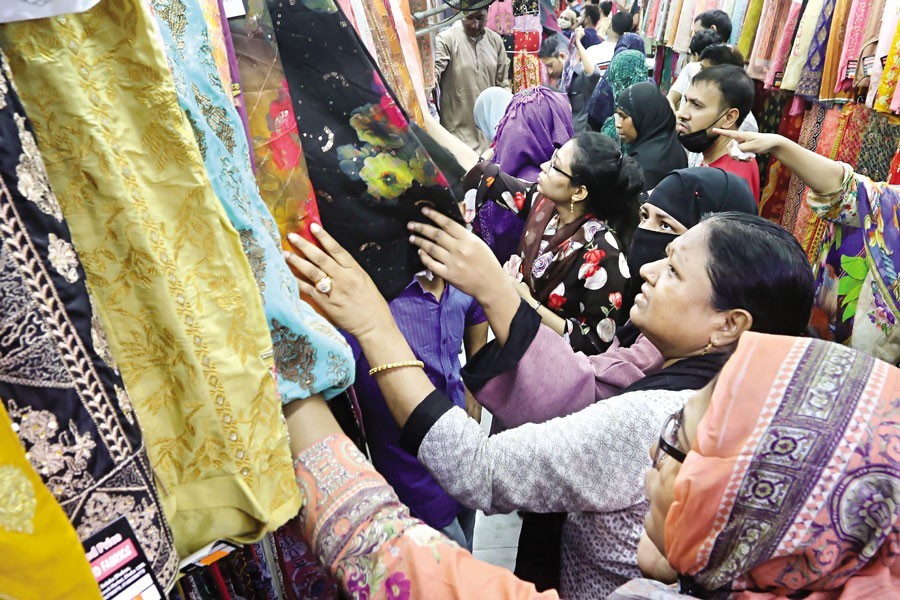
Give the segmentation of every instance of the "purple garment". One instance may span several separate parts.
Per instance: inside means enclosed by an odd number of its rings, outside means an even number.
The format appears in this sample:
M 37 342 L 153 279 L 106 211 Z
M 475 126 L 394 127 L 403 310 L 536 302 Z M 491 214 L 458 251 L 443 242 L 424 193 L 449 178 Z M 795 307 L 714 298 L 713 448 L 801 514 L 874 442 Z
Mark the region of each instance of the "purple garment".
M 567 96 L 543 86 L 528 89 L 515 94 L 496 128 L 493 162 L 506 174 L 534 183 L 540 171 L 540 165 L 550 159 L 555 148 L 562 145 L 573 137 L 572 111 Z M 516 215 L 492 202 L 488 202 L 480 208 L 473 229 L 484 240 L 502 264 L 517 252 L 525 221 Z
M 574 134 L 571 106 L 565 94 L 540 86 L 522 91 L 514 95 L 496 129 L 493 162 L 499 166 L 501 171 L 511 176 L 534 183 L 541 169 L 540 165 L 550 159 L 555 149 L 570 140 Z
M 663 357 L 654 345 L 642 335 L 628 348 L 619 347 L 617 339 L 605 353 L 589 356 L 574 351 L 564 338 L 542 324 L 536 336 L 515 368 L 492 379 L 474 395 L 480 404 L 490 411 L 494 419 L 507 428 L 517 427 L 527 423 L 540 423 L 577 412 L 599 401 L 618 395 L 622 390 L 662 367 Z
M 519 242 L 523 232 L 525 223 L 520 217 L 509 210 L 503 208 L 492 201 L 488 201 L 479 209 L 473 224 L 473 232 L 488 245 L 500 263 L 504 264 L 511 256 L 518 253 Z
M 618 41 L 614 50 L 614 56 L 619 53 L 626 50 L 636 50 L 646 55 L 644 40 L 637 34 L 628 32 L 624 34 Z
M 465 408 L 465 387 L 461 377 L 459 354 L 466 328 L 485 322 L 486 318 L 479 304 L 470 296 L 447 284 L 439 301 L 429 292 L 425 291 L 417 279 L 409 284 L 389 305 L 395 321 L 418 359 L 425 363 L 425 373 L 436 389 L 445 394 L 456 406 Z M 355 340 L 347 338 L 357 357 L 357 377 L 354 385 L 361 409 L 372 461 L 378 471 L 391 485 L 402 502 L 409 507 L 412 515 L 436 529 L 446 527 L 463 507 L 446 493 L 415 457 L 401 448 L 399 443 L 400 431 L 375 381 L 368 373 L 370 366 Z

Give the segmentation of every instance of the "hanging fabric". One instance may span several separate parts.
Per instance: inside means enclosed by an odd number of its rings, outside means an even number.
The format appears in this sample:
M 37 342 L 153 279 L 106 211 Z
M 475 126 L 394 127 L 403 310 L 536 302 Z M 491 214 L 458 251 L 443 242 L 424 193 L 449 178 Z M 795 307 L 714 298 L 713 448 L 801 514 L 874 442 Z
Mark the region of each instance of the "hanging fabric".
M 777 40 L 771 52 L 769 63 L 760 74 L 760 78 L 764 80 L 766 89 L 777 89 L 781 87 L 786 66 L 799 24 L 800 16 L 805 0 L 791 0 L 787 16 L 783 27 L 775 35 Z
M 874 3 L 882 3 L 882 7 L 876 10 L 883 10 L 883 0 L 853 0 L 847 20 L 844 40 L 838 65 L 837 83 L 834 91 L 847 90 L 853 87 L 853 80 L 861 66 L 858 60 L 863 44 L 869 13 Z
M 780 89 L 794 92 L 799 84 L 801 75 L 807 59 L 816 28 L 825 0 L 807 0 L 806 7 L 803 11 L 789 55 Z
M 229 20 L 246 106 L 257 181 L 261 195 L 276 221 L 281 239 L 285 246 L 287 233 L 305 233 L 309 224 L 319 219 L 314 191 L 310 182 L 293 108 L 275 38 L 271 17 L 264 0 L 245 0 L 246 15 Z
M 796 91 L 796 95 L 812 100 L 818 100 L 822 79 L 823 71 L 825 67 L 825 58 L 834 10 L 837 0 L 825 0 L 815 28 L 806 61 L 802 70 Z
M 158 488 L 179 554 L 187 555 L 217 538 L 248 542 L 296 514 L 301 501 L 294 480 L 286 429 L 271 369 L 272 342 L 251 268 L 242 251 L 241 241 L 214 195 L 187 118 L 179 108 L 175 89 L 152 18 L 142 0 L 103 2 L 83 14 L 3 25 L 0 34 L 25 106 L 33 120 L 52 185 L 67 220 L 103 325 L 142 427 Z
M 59 202 L 51 189 L 31 125 L 16 94 L 5 58 L 0 52 L 0 229 L 0 398 L 33 465 L 67 515 L 79 537 L 85 539 L 124 515 L 128 520 L 160 583 L 168 590 L 175 580 L 178 559 L 174 550 L 172 536 L 162 512 L 141 433 L 126 386 L 117 371 L 101 323 L 88 296 L 85 275 L 71 241 Z M 4 553 L 4 562 L 31 555 L 24 544 L 25 555 Z M 43 516 L 56 520 L 51 511 L 41 506 Z M 47 571 L 50 580 L 66 571 Z M 79 569 L 72 569 L 73 585 L 77 584 Z M 60 542 L 66 538 L 65 529 L 59 529 Z M 62 552 L 65 561 L 71 560 L 70 553 Z M 5 593 L 13 589 L 0 584 Z
M 319 209 L 324 227 L 359 261 L 388 299 L 400 292 L 422 268 L 415 248 L 408 243 L 407 221 L 422 219 L 420 208 L 428 204 L 444 214 L 461 221 L 461 216 L 446 180 L 414 134 L 391 92 L 385 88 L 379 72 L 347 20 L 331 0 L 292 3 L 269 0 L 277 40 L 286 73 L 312 181 L 317 192 Z
M 819 92 L 819 101 L 825 103 L 843 103 L 852 100 L 852 95 L 849 90 L 845 91 L 838 88 L 840 64 L 840 57 L 847 31 L 847 21 L 851 8 L 852 0 L 837 0 L 832 19 L 825 56 L 825 60 Z
M 204 160 L 213 190 L 238 233 L 259 290 L 274 346 L 275 373 L 282 402 L 287 403 L 321 392 L 329 399 L 345 389 L 352 381 L 354 363 L 351 352 L 343 337 L 306 303 L 301 300 L 296 281 L 283 258 L 275 222 L 258 192 L 238 114 L 217 75 L 216 64 L 205 50 L 209 45 L 209 37 L 199 0 L 150 0 L 162 38 L 179 103 L 187 115 Z M 184 18 L 176 23 L 168 16 L 175 12 Z

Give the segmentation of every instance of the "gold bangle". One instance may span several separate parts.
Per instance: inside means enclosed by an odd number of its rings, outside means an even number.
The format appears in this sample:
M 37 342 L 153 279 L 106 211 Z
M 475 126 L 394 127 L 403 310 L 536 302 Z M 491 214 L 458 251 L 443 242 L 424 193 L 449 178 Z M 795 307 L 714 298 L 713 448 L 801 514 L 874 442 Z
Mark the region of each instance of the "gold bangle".
M 372 376 L 378 373 L 389 370 L 401 368 L 412 367 L 424 368 L 424 362 L 417 360 L 412 361 L 407 361 L 385 364 L 369 369 L 369 375 Z

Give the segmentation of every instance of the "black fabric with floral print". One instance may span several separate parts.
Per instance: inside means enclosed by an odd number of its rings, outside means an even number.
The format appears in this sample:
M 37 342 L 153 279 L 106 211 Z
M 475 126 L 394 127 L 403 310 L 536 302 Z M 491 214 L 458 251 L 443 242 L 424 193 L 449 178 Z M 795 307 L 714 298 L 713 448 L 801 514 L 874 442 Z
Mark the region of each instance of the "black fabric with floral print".
M 421 209 L 425 204 L 461 223 L 461 216 L 454 197 L 445 178 L 412 130 L 393 93 L 386 88 L 373 58 L 369 55 L 354 28 L 332 0 L 267 0 L 308 167 L 323 226 L 354 256 L 389 300 L 396 296 L 422 268 L 415 247 L 408 243 L 407 221 L 422 220 Z
M 480 162 L 467 177 L 468 181 L 477 181 L 476 204 L 492 201 L 518 214 L 527 221 L 518 255 L 512 256 L 505 266 L 508 274 L 528 284 L 535 299 L 569 322 L 568 340 L 574 349 L 589 355 L 601 353 L 610 345 L 616 333 L 616 320 L 630 275 L 620 240 L 604 221 L 588 216 L 565 227 L 572 232 L 559 239 L 558 216 L 552 203 L 537 192 L 537 186 L 502 173 L 496 165 Z M 541 231 L 541 239 L 534 260 L 528 260 L 529 233 Z

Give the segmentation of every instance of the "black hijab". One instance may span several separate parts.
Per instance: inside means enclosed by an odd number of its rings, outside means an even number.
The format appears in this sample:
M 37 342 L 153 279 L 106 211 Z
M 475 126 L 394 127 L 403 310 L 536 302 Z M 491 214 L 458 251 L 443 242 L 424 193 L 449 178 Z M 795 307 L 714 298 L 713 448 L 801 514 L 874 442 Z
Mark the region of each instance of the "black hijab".
M 687 155 L 678 140 L 675 128 L 675 115 L 668 100 L 659 91 L 655 84 L 650 82 L 642 82 L 630 86 L 620 93 L 617 99 L 617 107 L 631 117 L 638 137 L 629 147 L 628 154 L 637 160 L 644 172 L 646 189 L 653 189 L 666 174 L 673 170 L 687 167 Z
M 746 180 L 722 169 L 710 167 L 695 167 L 669 172 L 654 188 L 646 201 L 668 214 L 689 229 L 699 223 L 705 214 L 734 211 L 757 215 L 757 204 Z M 620 324 L 626 321 L 634 298 L 637 294 L 643 281 L 639 273 L 640 268 L 645 264 L 666 258 L 665 248 L 678 235 L 637 228 L 626 256 L 631 276 L 623 301 Z

